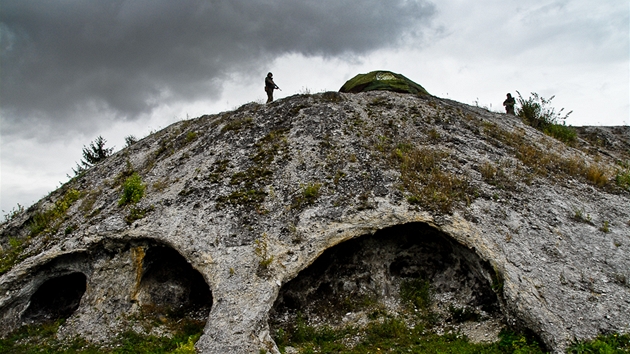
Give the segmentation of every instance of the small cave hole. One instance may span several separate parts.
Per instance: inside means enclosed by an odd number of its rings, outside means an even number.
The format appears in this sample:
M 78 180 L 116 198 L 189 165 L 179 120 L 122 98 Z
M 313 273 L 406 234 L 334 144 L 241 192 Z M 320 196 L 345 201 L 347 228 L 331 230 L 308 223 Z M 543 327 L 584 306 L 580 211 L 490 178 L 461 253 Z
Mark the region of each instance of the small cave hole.
M 86 276 L 82 273 L 77 272 L 49 279 L 44 282 L 31 297 L 29 305 L 22 317 L 24 321 L 32 323 L 42 323 L 59 319 L 65 319 L 71 316 L 77 309 L 86 290 Z
M 212 304 L 212 296 L 210 288 L 201 274 L 190 265 L 183 256 L 173 249 L 165 246 L 157 246 L 147 249 L 143 262 L 143 275 L 140 283 L 139 302 L 144 309 L 159 313 L 165 313 L 177 317 L 189 316 L 194 313 L 199 315 L 194 317 L 206 318 Z

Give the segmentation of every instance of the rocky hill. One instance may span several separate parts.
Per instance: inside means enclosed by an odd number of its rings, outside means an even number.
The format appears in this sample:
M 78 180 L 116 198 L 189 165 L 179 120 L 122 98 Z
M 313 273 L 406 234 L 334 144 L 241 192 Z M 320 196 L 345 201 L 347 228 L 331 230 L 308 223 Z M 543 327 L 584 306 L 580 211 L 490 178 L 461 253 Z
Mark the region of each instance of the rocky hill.
M 56 332 L 59 338 L 83 337 L 93 342 L 105 342 L 127 330 L 168 336 L 168 317 L 206 322 L 203 334 L 194 346 L 202 353 L 238 353 L 279 352 L 275 340 L 304 321 L 314 327 L 364 326 L 393 317 L 431 324 L 426 331 L 462 333 L 475 342 L 494 341 L 502 328 L 532 331 L 550 351 L 561 352 L 573 341 L 592 338 L 601 333 L 627 333 L 630 329 L 630 160 L 627 127 L 618 127 L 619 133 L 584 133 L 573 148 L 523 124 L 518 118 L 435 97 L 377 91 L 357 94 L 328 93 L 292 96 L 266 105 L 250 103 L 234 111 L 178 122 L 126 148 L 81 174 L 25 211 L 0 226 L 3 257 L 0 280 L 0 331 L 4 336 L 24 324 L 37 324 L 61 317 L 66 319 Z M 158 319 L 147 326 L 143 315 Z M 361 338 L 347 338 L 347 346 Z

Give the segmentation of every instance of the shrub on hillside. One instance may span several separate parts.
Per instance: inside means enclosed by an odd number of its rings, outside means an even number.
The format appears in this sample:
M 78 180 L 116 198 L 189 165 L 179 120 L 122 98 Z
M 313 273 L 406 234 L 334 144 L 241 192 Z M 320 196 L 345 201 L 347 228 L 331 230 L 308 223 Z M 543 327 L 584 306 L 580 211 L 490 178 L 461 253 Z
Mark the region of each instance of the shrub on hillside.
M 119 201 L 119 206 L 123 206 L 129 204 L 135 204 L 143 197 L 145 189 L 145 185 L 143 184 L 140 176 L 135 172 L 126 179 L 123 185 L 123 193 Z
M 531 93 L 531 97 L 524 99 L 521 94 L 517 91 L 518 97 L 517 101 L 520 106 L 516 110 L 516 114 L 527 124 L 555 138 L 568 144 L 575 143 L 577 134 L 572 127 L 566 125 L 565 121 L 572 112 L 571 111 L 563 115 L 564 107 L 556 112 L 555 108 L 549 105 L 555 96 L 546 99 L 534 92 Z

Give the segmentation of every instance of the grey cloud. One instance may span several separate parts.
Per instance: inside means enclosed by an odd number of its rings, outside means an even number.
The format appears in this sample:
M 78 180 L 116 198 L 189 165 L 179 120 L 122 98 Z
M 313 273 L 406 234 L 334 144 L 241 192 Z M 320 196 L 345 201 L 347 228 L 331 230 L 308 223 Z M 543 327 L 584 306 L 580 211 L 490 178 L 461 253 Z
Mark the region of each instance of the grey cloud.
M 188 0 L 180 1 L 156 0 L 43 1 L 33 0 L 10 0 L 3 2 L 0 18 L 0 101 L 5 131 L 30 122 L 54 121 L 54 125 L 71 127 L 81 114 L 78 110 L 86 106 L 95 107 L 121 119 L 131 119 L 142 113 L 148 113 L 162 103 L 216 96 L 220 93 L 222 80 L 235 72 L 248 73 L 265 70 L 264 66 L 276 57 L 288 53 L 299 53 L 310 56 L 325 56 L 362 55 L 374 50 L 399 44 L 401 39 L 417 35 L 433 17 L 434 6 L 423 0 L 364 0 L 360 1 L 282 0 Z

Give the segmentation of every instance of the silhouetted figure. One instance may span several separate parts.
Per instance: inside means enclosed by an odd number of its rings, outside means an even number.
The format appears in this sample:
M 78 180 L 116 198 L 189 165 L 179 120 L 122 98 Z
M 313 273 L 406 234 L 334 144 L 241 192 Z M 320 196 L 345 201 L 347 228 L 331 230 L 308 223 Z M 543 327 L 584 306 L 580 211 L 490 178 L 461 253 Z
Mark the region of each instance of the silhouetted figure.
M 279 87 L 274 83 L 273 79 L 273 75 L 270 71 L 265 79 L 265 91 L 267 94 L 268 98 L 267 103 L 272 102 L 273 100 L 273 93 L 274 89 L 279 89 Z
M 504 105 L 506 110 L 506 114 L 513 115 L 515 115 L 515 111 L 514 108 L 515 104 L 515 100 L 511 95 L 510 93 L 507 93 L 507 97 L 503 104 Z

